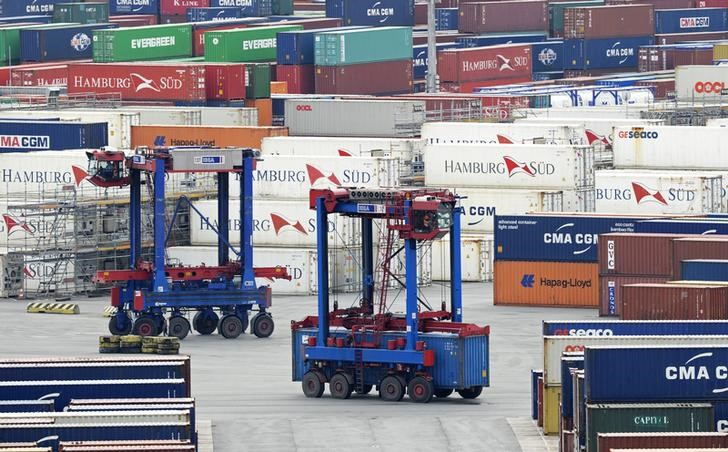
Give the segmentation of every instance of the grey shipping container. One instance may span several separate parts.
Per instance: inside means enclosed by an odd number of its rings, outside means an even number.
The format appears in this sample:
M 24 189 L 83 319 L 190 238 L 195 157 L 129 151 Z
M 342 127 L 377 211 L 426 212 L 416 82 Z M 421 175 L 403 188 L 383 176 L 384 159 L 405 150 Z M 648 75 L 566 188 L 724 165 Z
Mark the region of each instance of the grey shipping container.
M 408 101 L 356 99 L 347 100 L 331 99 L 290 99 L 285 101 L 285 126 L 289 128 L 289 135 L 320 136 L 389 137 L 413 137 L 419 135 L 421 127 L 425 120 L 426 110 L 424 101 Z

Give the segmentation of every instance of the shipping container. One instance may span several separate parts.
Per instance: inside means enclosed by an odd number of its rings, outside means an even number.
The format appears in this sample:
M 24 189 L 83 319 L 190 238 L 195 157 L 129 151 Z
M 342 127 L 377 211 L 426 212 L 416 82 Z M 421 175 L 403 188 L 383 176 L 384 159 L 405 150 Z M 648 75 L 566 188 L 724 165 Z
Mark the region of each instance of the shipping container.
M 437 31 L 453 31 L 458 29 L 458 19 L 459 13 L 458 8 L 435 8 L 435 26 Z
M 718 281 L 728 281 L 728 260 L 710 259 L 693 259 L 689 260 L 682 260 L 680 277 L 687 280 Z
M 0 17 L 26 16 L 29 15 L 52 15 L 54 5 L 61 2 L 61 0 L 4 0 L 0 2 Z
M 159 14 L 163 16 L 168 15 L 179 15 L 185 17 L 187 8 L 192 7 L 210 7 L 210 0 L 186 0 L 182 1 L 178 0 L 159 0 L 160 6 Z
M 461 240 L 461 277 L 463 282 L 487 282 L 493 280 L 493 240 L 491 235 L 462 235 Z M 451 242 L 446 238 L 432 242 L 432 279 L 436 281 L 451 281 L 451 268 L 449 262 Z
M 728 433 L 712 432 L 678 432 L 680 433 L 670 432 L 626 433 L 598 433 L 598 452 L 609 452 L 614 449 L 620 448 L 627 449 L 639 449 L 656 448 L 674 450 L 680 448 L 687 450 L 695 448 L 710 448 L 711 452 L 720 447 L 728 447 Z
M 340 28 L 324 28 L 318 29 L 291 31 L 277 33 L 276 40 L 277 56 L 276 60 L 279 65 L 289 65 L 293 64 L 300 65 L 310 65 L 314 64 L 314 47 L 315 49 L 314 40 L 316 34 L 325 32 L 343 30 Z M 346 27 L 342 29 L 359 29 L 363 27 Z
M 95 62 L 107 63 L 112 62 L 167 59 L 192 56 L 192 25 L 170 24 L 172 25 L 156 25 L 152 26 L 101 30 L 97 30 L 92 37 L 93 58 Z
M 50 66 L 35 68 L 22 69 L 20 68 L 12 70 L 9 85 L 14 86 L 67 86 L 68 80 L 68 65 L 62 64 L 63 65 Z
M 110 24 L 99 23 L 95 25 L 60 25 L 56 27 L 25 28 L 20 31 L 20 60 L 25 61 L 44 61 L 86 59 L 92 58 L 92 37 L 95 30 L 101 29 L 116 28 Z
M 190 410 L 172 409 L 174 410 L 152 410 L 136 411 L 133 415 L 126 411 L 72 411 L 50 412 L 42 414 L 43 423 L 52 423 L 56 425 L 92 425 L 101 422 L 107 422 L 111 424 L 123 425 L 136 424 L 140 422 L 147 422 L 158 421 L 164 423 L 173 422 L 190 423 Z M 25 413 L 0 413 L 0 423 L 7 425 L 20 425 L 29 423 L 29 415 Z
M 596 211 L 632 214 L 692 214 L 707 213 L 725 210 L 723 173 L 717 172 L 672 171 L 628 170 L 596 170 L 595 175 L 595 191 Z
M 544 109 L 555 117 L 535 117 L 517 118 L 514 123 L 532 123 L 556 125 L 562 125 L 566 123 L 576 125 L 583 125 L 587 134 L 588 144 L 611 144 L 614 137 L 614 127 L 622 126 L 661 125 L 665 122 L 661 120 L 652 120 L 640 119 L 585 117 L 587 112 L 582 108 L 577 109 L 572 108 L 564 110 L 563 117 L 558 110 L 552 109 Z M 593 110 L 595 107 L 584 107 Z M 620 109 L 624 112 L 624 108 Z
M 695 9 L 692 8 L 688 9 L 655 9 L 655 34 L 704 32 L 718 32 L 725 31 L 728 26 L 728 9 L 724 8 L 705 8 Z
M 544 336 L 544 372 L 546 385 L 561 385 L 560 360 L 563 352 L 585 352 L 585 375 L 588 394 L 586 400 L 593 403 L 667 401 L 671 402 L 704 400 L 717 400 L 724 396 L 717 394 L 713 395 L 714 399 L 704 396 L 690 397 L 697 392 L 704 392 L 706 387 L 715 387 L 715 382 L 699 382 L 692 380 L 666 380 L 665 375 L 665 367 L 683 365 L 688 359 L 696 354 L 690 354 L 684 359 L 679 359 L 684 354 L 677 354 L 656 373 L 652 367 L 650 371 L 642 372 L 636 374 L 625 369 L 645 370 L 654 363 L 654 359 L 648 359 L 648 363 L 644 363 L 644 355 L 632 354 L 631 350 L 649 347 L 655 350 L 675 351 L 677 347 L 703 347 L 706 343 L 719 347 L 728 347 L 728 336 L 722 335 L 652 336 Z M 599 350 L 609 350 L 609 356 L 614 357 L 612 350 L 624 351 L 619 360 L 611 361 L 612 367 L 606 367 L 606 362 L 599 358 L 598 368 L 594 366 L 593 353 Z M 671 389 L 662 397 L 654 397 L 650 395 L 656 392 L 664 392 L 665 387 Z M 658 386 L 641 395 L 640 389 L 652 385 Z M 635 384 L 617 385 L 631 379 Z M 681 386 L 684 392 L 672 394 Z M 685 391 L 687 385 L 696 386 Z M 706 364 L 702 362 L 694 364 L 698 366 Z M 640 378 L 633 377 L 640 374 Z
M 246 99 L 259 99 L 270 98 L 270 83 L 272 79 L 272 70 L 275 66 L 264 63 L 257 63 L 253 64 L 246 64 L 246 81 L 245 85 L 246 89 Z
M 561 408 L 562 424 L 561 429 L 569 429 L 573 428 L 574 407 L 573 392 L 573 379 L 572 375 L 575 370 L 583 370 L 584 366 L 584 356 L 569 356 L 566 353 L 561 360 L 561 377 L 562 387 L 560 404 Z M 563 420 L 567 421 L 569 425 L 564 425 Z
M 673 51 L 673 61 L 674 67 L 689 65 L 709 65 L 713 63 L 713 45 L 699 46 L 687 46 L 677 45 Z
M 621 308 L 619 315 L 623 320 L 715 320 L 728 318 L 728 287 L 722 287 L 710 286 L 707 282 L 704 286 L 669 284 L 632 284 L 622 285 Z
M 558 72 L 563 70 L 564 66 L 564 46 L 563 41 L 556 41 L 553 40 L 544 42 L 532 44 L 532 68 L 533 72 Z
M 243 17 L 243 12 L 241 8 L 231 7 L 192 7 L 187 9 L 187 22 L 221 21 L 233 19 L 237 19 Z M 254 3 L 261 3 L 256 0 Z
M 611 233 L 602 235 L 599 239 L 602 246 L 599 247 L 599 272 L 603 275 L 613 274 L 626 275 L 659 276 L 672 277 L 674 272 L 673 267 L 673 239 L 684 237 L 679 234 L 612 233 Z
M 230 124 L 217 124 L 217 118 L 212 123 L 208 120 L 203 122 L 202 115 L 209 116 L 211 112 L 217 111 L 217 108 L 189 107 L 160 107 L 138 106 L 125 106 L 119 110 L 128 113 L 132 113 L 139 114 L 140 118 L 139 124 L 172 125 L 232 125 Z M 257 115 L 254 123 L 257 124 Z
M 414 80 L 424 79 L 427 73 L 428 55 L 427 45 L 415 45 L 413 48 L 413 76 Z M 457 48 L 457 44 L 451 43 L 439 43 L 436 47 L 436 51 L 439 52 L 446 49 Z
M 24 24 L 12 24 L 0 27 L 0 66 L 10 66 L 20 62 L 21 52 L 20 32 L 24 29 L 31 27 L 39 29 L 42 28 L 52 28 L 59 25 L 53 24 L 40 25 L 36 23 Z
M 580 70 L 610 68 L 629 68 L 636 69 L 638 62 L 638 51 L 640 46 L 652 45 L 655 39 L 651 36 L 642 36 L 640 37 L 628 37 L 593 39 L 565 39 L 563 46 L 564 69 L 575 69 Z
M 667 70 L 674 68 L 674 58 L 675 45 L 654 45 L 650 46 L 640 46 L 638 53 L 638 72 L 647 72 Z
M 413 88 L 412 60 L 408 58 L 403 60 L 353 64 L 342 66 L 315 66 L 315 94 L 351 94 L 374 95 L 390 95 L 411 93 Z
M 288 134 L 285 127 L 246 127 L 212 126 L 195 127 L 181 126 L 149 126 L 141 125 L 132 127 L 132 148 L 143 146 L 151 147 L 160 146 L 175 146 L 246 147 L 260 149 L 262 137 L 270 136 L 283 136 Z
M 456 39 L 456 43 L 459 48 L 481 47 L 488 46 L 521 43 L 533 43 L 547 41 L 548 37 L 548 33 L 544 32 L 525 32 L 499 33 L 489 33 L 481 35 L 460 37 Z
M 378 156 L 396 158 L 402 163 L 410 162 L 421 159 L 422 143 L 418 138 L 409 139 L 403 138 L 366 138 L 344 137 L 268 137 L 263 139 L 261 151 L 263 155 L 290 155 L 362 157 Z
M 108 145 L 107 123 L 84 122 L 74 123 L 47 121 L 22 121 L 2 120 L 0 124 L 0 152 L 20 152 L 46 150 L 52 150 L 56 151 L 70 149 L 98 148 Z
M 660 336 L 667 335 L 717 335 L 725 333 L 728 326 L 728 320 L 711 321 L 632 321 L 596 319 L 592 320 L 543 320 L 542 325 L 542 335 L 547 336 L 608 336 L 641 335 L 645 336 L 654 335 Z
M 246 18 L 220 21 L 200 22 L 192 24 L 193 32 L 193 56 L 204 56 L 205 42 L 205 32 L 246 28 L 252 24 L 261 22 L 265 20 L 264 18 L 254 18 Z
M 549 31 L 550 36 L 560 38 L 564 36 L 564 10 L 567 8 L 582 7 L 599 6 L 604 4 L 604 0 L 580 0 L 578 1 L 570 1 L 548 2 L 549 24 L 550 24 Z
M 459 82 L 509 79 L 516 77 L 531 77 L 532 69 L 532 57 L 531 46 L 527 44 L 509 44 L 504 45 L 479 48 L 457 49 L 449 49 L 438 53 L 438 74 L 443 82 Z
M 287 82 L 288 93 L 293 94 L 313 94 L 315 91 L 315 67 L 313 64 L 309 65 L 283 65 L 279 64 L 277 67 L 277 80 Z
M 244 99 L 246 96 L 246 81 L 250 81 L 246 76 L 246 66 L 242 64 L 206 64 L 204 68 L 206 97 L 207 101 L 227 101 Z
M 675 71 L 676 87 L 676 94 L 679 99 L 687 100 L 709 98 L 720 98 L 721 96 L 728 95 L 728 90 L 726 90 L 726 83 L 728 83 L 728 66 L 696 65 L 694 66 L 685 66 L 677 67 Z M 697 128 L 698 131 L 702 129 Z
M 580 307 L 598 307 L 598 265 L 593 263 L 552 262 L 524 261 L 511 261 L 497 260 L 494 265 L 494 304 L 499 305 L 557 306 Z
M 140 15 L 128 14 L 130 15 L 125 15 L 109 16 L 109 22 L 118 26 L 119 27 L 134 27 L 156 25 L 158 20 L 157 15 Z
M 159 12 L 159 0 L 109 0 L 109 11 L 111 15 L 119 14 L 150 15 L 157 15 Z
M 661 34 L 655 35 L 655 44 L 660 45 L 664 45 L 700 41 L 705 41 L 722 40 L 726 38 L 727 34 L 726 32 L 699 32 L 697 33 L 683 33 Z
M 424 154 L 425 168 L 425 183 L 432 186 L 446 186 L 454 184 L 458 187 L 509 188 L 552 189 L 577 189 L 581 187 L 587 187 L 593 183 L 593 173 L 590 156 L 591 148 L 584 146 L 529 144 L 453 144 L 443 145 L 426 145 Z
M 559 432 L 560 411 L 561 387 L 559 386 L 544 386 L 543 390 L 542 411 L 543 409 L 542 420 L 542 430 L 544 435 L 553 435 Z
M 560 125 L 521 123 L 479 123 L 457 122 L 428 122 L 422 126 L 422 138 L 427 145 L 450 144 L 521 144 L 586 145 L 590 144 L 583 125 L 573 125 L 564 120 Z
M 641 276 L 623 275 L 602 275 L 599 279 L 599 316 L 620 316 L 624 300 L 623 286 L 633 284 L 660 284 L 669 281 L 668 277 Z M 656 319 L 642 319 L 645 320 L 658 320 Z M 629 320 L 625 317 L 624 320 Z
M 102 24 L 109 23 L 109 6 L 108 2 L 84 2 L 82 3 L 55 3 L 53 11 L 53 22 L 58 23 Z
M 585 366 L 587 397 L 592 402 L 668 401 L 673 402 L 724 401 L 728 392 L 724 391 L 725 385 L 723 375 L 728 352 L 725 341 L 725 336 L 693 336 L 690 340 L 677 343 L 659 343 L 660 347 L 654 347 L 657 343 L 622 348 L 616 341 L 608 344 L 613 347 L 587 347 L 585 351 Z M 641 378 L 633 378 L 637 374 Z
M 577 39 L 581 38 L 594 39 L 622 37 L 623 38 L 655 35 L 655 28 L 653 10 L 652 5 L 622 5 L 618 6 L 599 6 L 572 8 L 565 8 L 564 13 L 564 39 Z
M 4 400 L 0 402 L 0 413 L 33 413 L 50 412 L 54 411 L 54 402 L 51 400 Z
M 310 99 L 290 99 L 285 101 L 285 124 L 291 135 L 321 136 L 382 137 L 406 137 L 419 136 L 421 126 L 425 121 L 425 102 L 402 100 L 403 101 L 364 99 L 356 100 Z
M 539 379 L 542 379 L 543 373 L 543 369 L 532 369 L 531 372 L 531 414 L 532 419 L 535 420 L 538 418 L 538 393 Z
M 489 2 L 462 3 L 458 6 L 459 10 L 458 27 L 459 32 L 474 33 L 529 31 L 548 31 L 548 3 L 544 0 L 507 0 L 503 1 Z
M 326 2 L 326 17 L 339 17 L 343 19 L 343 25 L 358 25 L 378 27 L 387 26 L 406 26 L 411 27 L 415 25 L 415 8 L 413 0 L 376 0 L 372 1 L 350 0 L 330 0 Z
M 209 0 L 209 7 L 233 7 L 241 9 L 242 13 L 242 17 L 253 16 L 271 16 L 273 14 L 273 1 L 269 0 Z
M 304 29 L 299 25 L 279 25 L 244 29 L 237 29 L 206 32 L 205 61 L 210 62 L 241 62 L 276 61 L 276 33 Z
M 694 234 L 705 235 L 722 234 L 728 234 L 728 224 L 724 221 L 708 218 L 684 218 L 680 219 L 665 219 L 645 220 L 637 222 L 635 226 L 636 232 L 643 233 Z
M 699 8 L 728 8 L 728 0 L 696 0 L 694 7 Z
M 692 277 L 688 277 L 682 273 L 682 263 L 687 260 L 702 259 L 723 259 L 726 255 L 728 248 L 728 237 L 719 235 L 718 236 L 696 237 L 677 239 L 673 241 L 674 254 L 673 271 L 675 279 L 697 279 L 705 281 L 711 281 L 711 278 L 704 277 L 698 278 Z
M 728 143 L 725 139 L 725 129 L 717 127 L 645 126 L 638 127 L 615 127 L 613 146 L 613 159 L 615 168 L 635 168 L 695 170 L 711 170 L 728 167 Z M 693 154 L 683 152 L 698 142 L 703 143 L 700 153 L 700 158 L 696 158 Z M 682 89 L 678 86 L 678 92 Z
M 341 66 L 362 63 L 379 62 L 410 59 L 413 45 L 411 28 L 405 27 L 379 27 L 320 33 L 314 37 L 314 61 L 316 65 L 325 66 Z
M 587 450 L 597 451 L 597 433 L 620 432 L 707 432 L 712 430 L 713 422 L 713 407 L 709 404 L 693 404 L 623 404 L 587 405 Z
M 34 442 L 41 438 L 49 438 L 44 444 L 50 443 L 55 445 L 60 441 L 78 441 L 99 438 L 121 440 L 147 440 L 151 439 L 166 440 L 170 438 L 185 439 L 189 440 L 193 438 L 194 428 L 188 423 L 171 422 L 149 423 L 139 422 L 132 425 L 118 425 L 101 422 L 94 425 L 82 425 L 78 426 L 35 423 L 20 425 L 0 425 L 0 436 L 5 440 L 13 442 Z M 53 450 L 59 450 L 55 446 Z
M 188 63 L 169 64 L 147 63 L 121 63 L 117 64 L 69 64 L 68 94 L 90 93 L 103 94 L 120 93 L 124 101 L 150 101 L 154 100 L 177 101 L 195 104 L 204 102 L 206 98 L 205 71 L 205 65 Z

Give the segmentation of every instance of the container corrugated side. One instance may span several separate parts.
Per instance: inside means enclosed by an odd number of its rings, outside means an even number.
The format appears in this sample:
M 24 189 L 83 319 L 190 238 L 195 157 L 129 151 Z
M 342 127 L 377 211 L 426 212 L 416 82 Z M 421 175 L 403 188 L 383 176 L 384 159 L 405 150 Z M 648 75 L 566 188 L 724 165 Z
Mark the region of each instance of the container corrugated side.
M 620 5 L 618 6 L 603 6 L 572 8 L 565 8 L 564 13 L 564 38 L 600 38 L 646 36 L 654 34 L 654 17 L 652 5 Z
M 638 64 L 639 47 L 654 44 L 654 37 L 650 36 L 589 39 L 565 39 L 563 45 L 564 70 L 577 70 L 623 68 L 637 68 Z
M 412 92 L 413 88 L 412 59 L 407 59 L 400 60 L 353 64 L 342 66 L 315 66 L 315 90 L 317 94 L 351 94 L 374 95 L 384 95 L 407 94 Z M 386 74 L 386 77 L 372 76 L 374 74 Z
M 695 279 L 682 274 L 682 262 L 686 260 L 697 259 L 723 259 L 728 251 L 728 238 L 721 236 L 715 236 L 713 237 L 692 237 L 681 239 L 677 239 L 673 241 L 674 253 L 674 273 L 675 279 Z M 707 281 L 713 280 L 706 273 L 700 280 Z
M 640 284 L 663 283 L 668 281 L 670 277 L 664 276 L 660 277 L 623 275 L 615 274 L 617 275 L 601 275 L 599 279 L 599 316 L 620 316 L 623 302 L 623 293 L 622 286 L 629 284 Z M 655 319 L 644 319 L 647 320 L 657 320 Z M 636 331 L 635 334 L 641 334 Z
M 128 15 L 126 14 L 145 15 L 157 15 L 159 12 L 159 0 L 135 0 L 131 1 L 127 0 L 109 0 L 109 10 L 110 14 L 121 14 Z
M 564 10 L 567 8 L 590 6 L 599 6 L 604 4 L 604 0 L 584 0 L 582 1 L 560 2 L 549 2 L 548 6 L 550 31 L 551 36 L 556 37 L 563 37 L 564 31 Z
M 45 150 L 57 150 L 99 148 L 108 145 L 107 123 L 95 123 L 91 122 L 77 123 L 70 123 L 47 121 L 16 121 L 2 120 L 0 124 L 0 152 L 19 152 Z
M 547 336 L 601 336 L 646 335 L 714 335 L 724 333 L 728 327 L 728 320 L 710 321 L 628 321 L 596 319 L 598 320 L 543 320 L 542 325 L 542 335 Z
M 703 8 L 697 9 L 692 8 L 688 9 L 655 9 L 655 34 L 678 33 L 703 32 L 725 31 L 728 24 L 728 9 L 724 8 Z
M 262 138 L 270 136 L 284 136 L 288 134 L 285 127 L 253 127 L 207 126 L 192 127 L 184 126 L 149 126 L 141 125 L 132 127 L 132 147 L 143 146 L 177 146 L 248 147 L 260 149 Z
M 190 376 L 187 366 L 188 361 L 181 359 L 176 361 L 117 362 L 58 363 L 0 363 L 0 378 L 4 381 L 68 380 L 103 380 L 108 379 L 119 380 L 142 379 L 159 379 L 172 378 L 189 380 Z
M 148 440 L 152 439 L 165 440 L 170 438 L 185 439 L 192 439 L 194 435 L 194 428 L 188 423 L 169 422 L 165 423 L 140 423 L 133 425 L 118 425 L 103 423 L 94 425 L 72 426 L 49 424 L 0 425 L 0 435 L 6 442 L 34 442 L 41 438 L 50 436 L 58 438 L 51 441 L 55 445 L 58 440 L 67 441 L 82 441 L 91 438 L 104 438 L 110 440 Z
M 574 370 L 583 370 L 584 366 L 584 360 L 583 356 L 566 356 L 561 358 L 561 381 L 562 385 L 561 400 L 561 416 L 572 421 L 574 416 L 573 405 L 574 400 L 573 397 L 573 380 L 572 375 Z
M 22 61 L 42 61 L 88 59 L 92 58 L 92 37 L 94 31 L 100 29 L 115 28 L 117 25 L 100 23 L 95 25 L 72 25 L 49 28 L 40 28 L 30 27 L 20 31 L 21 44 L 20 49 L 20 57 Z
M 678 234 L 653 234 L 635 233 L 631 234 L 619 233 L 604 234 L 598 239 L 601 243 L 599 250 L 599 272 L 603 275 L 611 274 L 630 275 L 657 276 L 673 277 L 673 251 L 672 240 L 682 236 Z
M 714 286 L 707 282 L 701 285 L 659 284 L 641 284 L 623 285 L 620 317 L 626 320 L 715 320 L 728 318 L 728 287 Z
M 728 281 L 728 260 L 683 260 L 681 263 L 681 278 L 689 280 L 720 281 Z
M 570 124 L 567 119 L 561 125 L 551 124 L 529 123 L 503 123 L 499 124 L 489 123 L 445 122 L 429 122 L 423 125 L 422 132 L 422 137 L 427 144 L 523 144 L 586 145 L 590 144 L 584 126 L 580 124 Z
M 285 31 L 302 30 L 302 25 L 280 25 L 276 26 L 257 27 L 248 29 L 237 29 L 206 32 L 205 40 L 205 62 L 243 62 L 276 61 L 276 33 Z
M 531 418 L 536 421 L 538 417 L 538 391 L 539 379 L 542 379 L 543 373 L 543 369 L 532 369 L 531 372 Z
M 109 19 L 109 7 L 108 2 L 86 2 L 82 3 L 59 3 L 54 6 L 53 13 L 53 22 L 58 23 L 74 23 L 89 24 L 108 23 Z
M 331 0 L 326 3 L 334 3 L 334 5 L 327 5 L 327 8 L 333 11 L 335 17 L 342 17 L 344 25 L 360 25 L 377 27 L 386 26 L 407 26 L 411 27 L 415 25 L 415 9 L 414 2 L 410 0 L 385 0 L 372 3 L 355 0 Z
M 371 28 L 321 33 L 316 35 L 314 39 L 314 64 L 324 66 L 336 66 L 363 63 L 410 59 L 413 45 L 412 36 L 412 29 L 408 27 L 377 27 Z
M 728 83 L 728 66 L 716 65 L 712 66 L 704 65 L 693 65 L 689 66 L 680 66 L 675 69 L 676 87 L 676 92 L 677 98 L 682 100 L 703 99 L 713 99 L 717 100 L 728 94 L 726 90 L 726 83 Z
M 628 433 L 598 433 L 598 452 L 611 452 L 609 451 L 616 448 L 633 449 L 651 449 L 658 448 L 662 449 L 693 448 L 708 448 L 715 449 L 728 447 L 728 433 L 720 432 L 682 432 L 678 433 L 672 432 L 656 432 Z
M 616 405 L 587 405 L 587 450 L 597 451 L 597 433 L 602 432 L 630 432 L 634 431 L 663 432 L 707 432 L 713 429 L 713 409 L 710 404 L 666 404 L 662 405 L 650 404 Z
M 493 280 L 493 245 L 492 236 L 470 235 L 464 234 L 461 238 L 461 273 L 463 282 L 485 282 Z M 450 255 L 451 242 L 446 239 L 432 241 L 432 279 L 438 281 L 450 281 L 451 276 Z
M 642 233 L 693 234 L 728 234 L 728 223 L 721 221 L 712 221 L 709 219 L 701 220 L 697 219 L 693 220 L 688 219 L 680 220 L 657 219 L 659 220 L 646 220 L 637 222 L 635 228 L 637 232 Z
M 64 2 L 66 0 L 2 0 L 0 3 L 0 16 L 5 17 L 36 15 L 52 15 L 53 10 L 56 3 Z
M 192 56 L 193 52 L 192 43 L 192 26 L 183 24 L 172 24 L 105 30 L 98 30 L 93 35 L 93 58 L 95 62 L 109 62 L 153 60 Z
M 458 31 L 469 33 L 504 32 L 548 30 L 548 15 L 547 2 L 542 0 L 529 0 L 507 1 L 463 3 L 459 5 Z
M 556 435 L 559 431 L 559 427 L 561 411 L 560 408 L 561 394 L 562 386 L 544 386 L 543 391 L 543 399 L 542 403 L 543 415 L 542 430 L 545 435 Z

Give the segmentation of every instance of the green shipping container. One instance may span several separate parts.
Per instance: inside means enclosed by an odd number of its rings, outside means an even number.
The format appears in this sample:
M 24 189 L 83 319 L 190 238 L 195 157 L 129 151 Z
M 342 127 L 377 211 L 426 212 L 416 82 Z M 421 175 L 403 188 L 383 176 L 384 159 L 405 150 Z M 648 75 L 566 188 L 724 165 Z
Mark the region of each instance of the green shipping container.
M 98 30 L 93 32 L 93 62 L 116 62 L 154 60 L 191 57 L 193 49 L 192 42 L 192 26 L 188 24 L 173 24 L 126 28 Z
M 89 3 L 59 3 L 54 6 L 53 13 L 53 23 L 65 23 L 72 22 L 84 24 L 89 24 L 108 23 L 109 19 L 109 7 L 108 3 L 98 3 L 93 2 Z
M 217 31 L 205 32 L 205 61 L 210 62 L 263 62 L 276 60 L 276 36 L 277 32 L 303 30 L 301 25 L 286 25 Z
M 246 99 L 253 99 L 270 98 L 271 66 L 268 64 L 249 64 L 245 66 L 246 74 Z
M 30 25 L 12 26 L 5 28 L 0 28 L 0 66 L 7 66 L 19 63 L 20 61 L 20 31 L 23 29 L 27 29 L 31 28 L 36 29 L 55 28 L 61 26 L 66 26 L 72 24 L 45 24 L 39 25 Z
M 549 3 L 548 7 L 550 30 L 550 36 L 557 37 L 563 37 L 564 23 L 564 9 L 569 8 L 588 6 L 599 6 L 604 4 L 604 0 L 582 0 L 583 1 Z
M 272 15 L 294 15 L 294 0 L 272 0 Z
M 412 29 L 408 27 L 378 27 L 352 30 L 317 33 L 314 38 L 315 64 L 321 66 L 337 66 L 373 62 L 378 62 L 411 59 L 412 55 Z
M 597 433 L 632 432 L 647 432 L 651 433 L 670 432 L 707 432 L 714 431 L 715 425 L 712 405 L 705 403 L 682 403 L 680 404 L 598 404 L 594 405 L 588 404 L 586 408 L 587 436 L 587 451 L 597 451 Z

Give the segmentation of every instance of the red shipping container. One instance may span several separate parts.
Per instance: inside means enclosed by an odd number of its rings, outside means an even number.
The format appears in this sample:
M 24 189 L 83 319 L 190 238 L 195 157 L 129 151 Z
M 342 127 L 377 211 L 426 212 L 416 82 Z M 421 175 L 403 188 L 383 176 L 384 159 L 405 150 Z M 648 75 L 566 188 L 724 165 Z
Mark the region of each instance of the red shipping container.
M 640 284 L 665 283 L 671 279 L 667 277 L 633 276 L 613 275 L 603 275 L 599 277 L 599 315 L 604 317 L 613 316 L 619 316 L 621 310 L 622 296 L 622 286 L 632 284 Z
M 656 99 L 667 99 L 670 94 L 675 92 L 675 78 L 671 79 L 660 79 L 656 80 L 640 81 L 636 83 L 636 86 L 648 86 L 654 87 L 654 94 Z
M 470 34 L 465 33 L 461 33 L 450 31 L 438 31 L 436 35 L 436 43 L 452 43 L 456 42 L 457 38 L 471 36 Z M 422 45 L 427 44 L 427 32 L 414 31 L 413 34 L 413 45 Z
M 667 70 L 674 68 L 673 57 L 675 48 L 671 46 L 648 46 L 644 47 L 640 47 L 638 51 L 638 72 L 649 72 Z
M 679 47 L 674 49 L 673 54 L 673 67 L 685 65 L 713 65 L 713 46 L 706 46 L 704 47 L 693 47 L 683 48 Z
M 120 15 L 118 16 L 109 16 L 109 22 L 117 24 L 120 27 L 132 27 L 153 25 L 157 24 L 157 15 Z
M 664 284 L 636 284 L 622 286 L 622 303 L 620 315 L 621 320 L 720 320 L 728 318 L 728 287 L 709 285 L 702 286 L 692 285 Z
M 728 0 L 695 0 L 695 8 L 728 8 Z
M 427 25 L 428 16 L 427 15 L 427 9 L 428 3 L 415 3 L 414 8 L 415 17 L 414 21 L 415 25 Z
M 685 33 L 659 34 L 655 35 L 655 45 L 665 45 L 691 41 L 704 41 L 721 40 L 728 37 L 728 33 L 724 32 L 703 32 L 699 33 Z
M 223 101 L 240 100 L 245 99 L 246 89 L 246 73 L 245 64 L 205 64 L 205 78 L 206 96 L 207 100 Z
M 653 35 L 655 31 L 653 9 L 652 5 L 622 5 L 620 6 L 609 6 L 566 8 L 564 12 L 564 35 L 565 39 L 580 38 L 596 38 L 629 37 Z
M 463 82 L 445 82 L 441 83 L 441 90 L 444 92 L 452 93 L 473 94 L 475 90 L 479 88 L 501 86 L 526 83 L 530 81 L 530 76 L 523 76 L 525 77 L 520 77 L 508 79 L 492 79 L 479 81 Z
M 294 11 L 314 11 L 325 12 L 326 8 L 325 3 L 318 3 L 298 2 L 294 2 Z
M 160 0 L 160 15 L 164 16 L 167 15 L 183 15 L 186 20 L 187 8 L 192 7 L 210 7 L 210 0 Z
M 67 85 L 68 73 L 68 65 L 57 65 L 38 68 L 30 68 L 26 69 L 18 68 L 14 69 L 11 73 L 10 85 L 15 86 L 63 86 Z
M 437 63 L 438 73 L 442 82 L 460 82 L 502 79 L 531 78 L 532 70 L 531 46 L 527 44 L 509 44 L 497 46 L 455 49 L 447 49 L 437 53 L 438 59 Z
M 107 93 L 121 93 L 122 101 L 134 100 L 139 101 L 159 101 L 204 102 L 206 98 L 205 81 L 205 64 L 186 64 L 182 63 L 156 64 L 146 62 L 142 63 L 84 64 L 69 64 L 68 89 L 69 94 L 94 92 L 98 94 Z
M 41 63 L 23 64 L 21 65 L 0 67 L 0 86 L 6 86 L 10 85 L 11 75 L 15 70 L 21 70 L 39 68 L 74 63 L 74 64 L 91 62 L 91 60 L 73 60 L 69 61 L 57 61 Z
M 548 5 L 546 0 L 505 0 L 505 1 L 474 3 L 461 3 L 458 7 L 458 31 L 462 32 L 477 33 L 529 31 L 548 31 Z
M 614 274 L 627 275 L 657 276 L 672 277 L 673 273 L 673 247 L 672 240 L 684 237 L 686 235 L 672 234 L 620 233 L 612 233 L 608 234 L 600 234 L 598 251 L 599 259 L 599 275 L 610 275 Z
M 684 432 L 675 433 L 669 432 L 651 432 L 649 433 L 598 433 L 598 452 L 609 452 L 613 449 L 669 449 L 674 450 L 680 448 L 690 449 L 695 448 L 723 448 L 728 447 L 728 433 L 722 432 L 710 432 L 698 433 L 692 432 L 688 433 Z
M 728 255 L 728 237 L 720 236 L 704 236 L 680 238 L 673 241 L 673 249 L 674 257 L 673 268 L 674 280 L 682 280 L 681 269 L 681 262 L 684 260 L 707 259 L 725 259 Z
M 281 65 L 277 67 L 276 80 L 288 82 L 288 92 L 291 94 L 311 94 L 315 93 L 315 65 Z
M 161 15 L 160 17 L 159 24 L 177 24 L 186 23 L 187 21 L 187 16 L 185 15 Z
M 380 95 L 412 93 L 412 59 L 358 64 L 342 66 L 316 66 L 315 75 L 315 94 L 357 94 Z
M 604 4 L 609 6 L 614 5 L 628 5 L 632 4 L 653 5 L 654 9 L 686 9 L 694 7 L 694 0 L 606 0 Z

